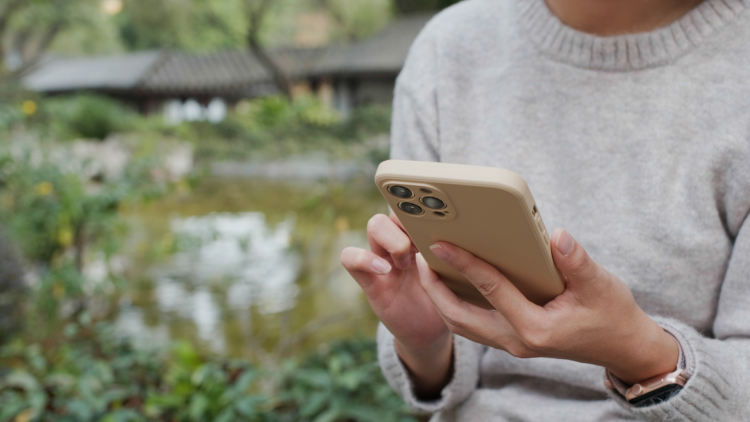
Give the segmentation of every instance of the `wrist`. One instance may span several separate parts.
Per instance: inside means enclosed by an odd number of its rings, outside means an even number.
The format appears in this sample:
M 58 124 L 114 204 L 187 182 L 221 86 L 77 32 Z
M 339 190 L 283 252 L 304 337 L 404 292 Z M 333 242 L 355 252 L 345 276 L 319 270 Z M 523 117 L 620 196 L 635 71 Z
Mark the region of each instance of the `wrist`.
M 648 323 L 637 339 L 632 339 L 624 349 L 626 353 L 620 361 L 607 367 L 610 372 L 624 383 L 630 385 L 646 380 L 659 375 L 675 371 L 679 357 L 679 346 L 674 338 L 655 322 L 648 317 Z
M 407 346 L 395 338 L 395 348 L 398 355 L 410 374 L 414 385 L 415 394 L 419 397 L 429 399 L 438 397 L 444 386 L 448 384 L 452 375 L 453 349 L 453 335 L 450 333 L 431 344 L 415 348 Z

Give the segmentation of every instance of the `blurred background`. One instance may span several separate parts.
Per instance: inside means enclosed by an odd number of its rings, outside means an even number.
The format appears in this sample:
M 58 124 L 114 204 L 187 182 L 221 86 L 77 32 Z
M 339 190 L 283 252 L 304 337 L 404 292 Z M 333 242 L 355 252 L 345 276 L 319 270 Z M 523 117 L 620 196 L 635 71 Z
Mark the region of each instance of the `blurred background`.
M 365 227 L 370 216 L 388 211 L 372 181 L 377 164 L 387 158 L 394 83 L 413 41 L 429 18 L 456 0 L 0 0 L 0 421 L 399 421 L 416 420 L 381 377 L 373 337 L 377 322 L 359 288 L 337 262 L 344 246 L 367 247 Z

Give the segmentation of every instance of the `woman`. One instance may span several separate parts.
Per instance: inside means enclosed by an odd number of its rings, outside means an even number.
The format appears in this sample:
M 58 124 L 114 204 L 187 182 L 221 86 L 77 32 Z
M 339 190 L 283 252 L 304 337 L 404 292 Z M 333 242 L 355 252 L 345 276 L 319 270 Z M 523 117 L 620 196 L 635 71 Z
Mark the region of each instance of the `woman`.
M 750 236 L 750 114 L 750 2 L 736 0 L 574 0 L 472 0 L 458 4 L 436 17 L 418 37 L 397 83 L 392 138 L 392 158 L 503 167 L 515 171 L 528 181 L 547 226 L 567 227 L 554 231 L 551 241 L 554 261 L 567 280 L 566 292 L 542 308 L 527 302 L 499 272 L 466 252 L 444 242 L 432 246 L 431 252 L 464 273 L 498 309 L 492 313 L 462 302 L 437 280 L 393 217 L 374 216 L 368 227 L 371 251 L 347 247 L 340 260 L 360 284 L 381 321 L 378 335 L 380 362 L 388 381 L 416 411 L 435 413 L 434 420 L 519 421 L 651 420 L 750 421 Z M 623 397 L 632 385 L 679 369 L 687 380 L 683 389 L 634 405 Z

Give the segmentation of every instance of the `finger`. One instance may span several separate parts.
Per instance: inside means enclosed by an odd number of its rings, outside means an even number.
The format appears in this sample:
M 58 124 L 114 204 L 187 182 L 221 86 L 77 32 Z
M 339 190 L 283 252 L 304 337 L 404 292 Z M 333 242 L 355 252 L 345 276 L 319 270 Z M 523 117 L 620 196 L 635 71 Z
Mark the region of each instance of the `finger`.
M 489 314 L 494 312 L 474 306 L 460 299 L 444 284 L 440 281 L 437 275 L 429 267 L 421 254 L 416 254 L 416 261 L 420 276 L 420 281 L 424 290 L 437 309 L 447 326 L 455 333 L 464 337 L 484 338 L 485 344 L 490 334 L 487 330 L 496 325 L 492 321 L 493 317 Z
M 520 331 L 529 326 L 533 326 L 540 316 L 542 308 L 529 301 L 507 278 L 491 265 L 458 247 L 444 242 L 439 242 L 431 246 L 431 250 L 436 256 L 459 272 L 476 287 L 479 292 L 513 325 L 516 330 Z
M 389 218 L 405 233 L 406 233 L 408 237 L 408 233 L 406 231 L 406 230 L 398 217 L 395 213 L 391 211 Z M 410 238 L 411 244 L 411 252 L 415 254 L 419 252 L 418 248 L 416 246 Z
M 345 268 L 365 291 L 374 280 L 372 276 L 385 275 L 391 271 L 391 266 L 386 260 L 367 250 L 353 247 L 347 247 L 341 252 L 340 261 Z
M 383 214 L 378 214 L 371 218 L 367 226 L 368 238 L 372 252 L 381 257 L 390 257 L 397 268 L 404 269 L 408 268 L 412 263 L 411 240 L 393 221 Z
M 598 264 L 592 260 L 582 246 L 564 229 L 557 229 L 553 232 L 552 239 L 552 254 L 556 265 L 566 277 L 571 288 L 575 288 L 583 283 L 589 284 L 598 280 L 608 273 Z

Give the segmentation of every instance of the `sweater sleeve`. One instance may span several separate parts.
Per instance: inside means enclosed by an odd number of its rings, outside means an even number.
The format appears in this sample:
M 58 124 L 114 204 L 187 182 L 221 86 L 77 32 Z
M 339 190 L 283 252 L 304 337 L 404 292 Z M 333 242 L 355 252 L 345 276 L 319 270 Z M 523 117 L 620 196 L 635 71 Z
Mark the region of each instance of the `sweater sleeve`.
M 704 336 L 680 321 L 659 317 L 653 318 L 677 339 L 681 346 L 687 371 L 690 377 L 684 388 L 680 392 L 663 402 L 639 409 L 631 405 L 619 394 L 611 390 L 612 397 L 622 406 L 628 409 L 641 420 L 651 421 L 680 420 L 695 422 L 712 421 L 750 421 L 750 332 L 750 221 L 746 219 L 736 238 L 732 254 L 722 287 L 712 338 Z
M 396 353 L 393 336 L 384 325 L 379 324 L 377 336 L 379 362 L 384 375 L 391 386 L 406 402 L 415 412 L 428 414 L 447 409 L 451 409 L 463 401 L 475 390 L 479 380 L 479 363 L 485 347 L 459 336 L 454 336 L 453 375 L 451 380 L 442 391 L 439 399 L 431 402 L 422 401 L 415 396 L 411 379 L 408 371 Z

